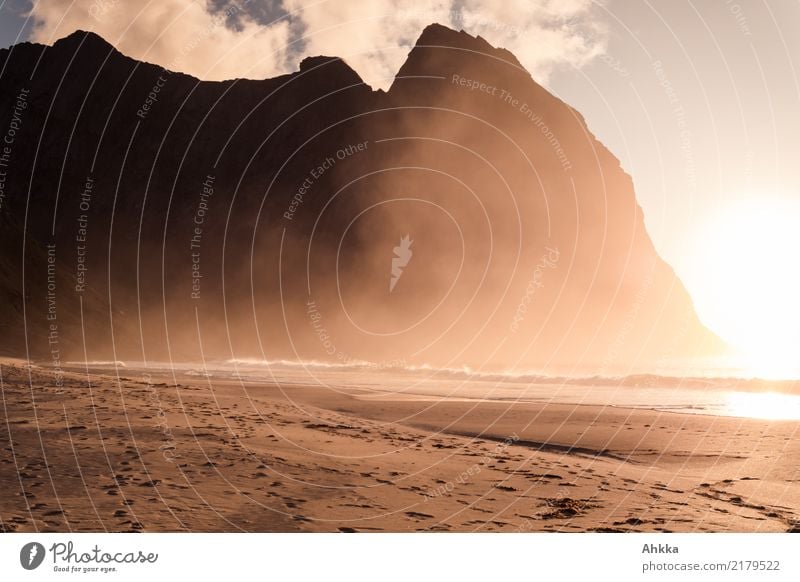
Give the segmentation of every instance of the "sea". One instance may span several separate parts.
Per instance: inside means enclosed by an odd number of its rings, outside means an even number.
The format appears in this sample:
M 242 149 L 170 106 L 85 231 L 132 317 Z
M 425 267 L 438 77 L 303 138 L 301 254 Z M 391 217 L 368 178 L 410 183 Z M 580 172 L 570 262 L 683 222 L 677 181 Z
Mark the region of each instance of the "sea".
M 636 372 L 618 375 L 580 374 L 571 369 L 559 374 L 528 371 L 439 367 L 395 362 L 385 365 L 363 361 L 336 363 L 312 360 L 271 360 L 251 358 L 207 361 L 203 363 L 120 361 L 69 362 L 65 368 L 75 370 L 83 369 L 130 378 L 157 373 L 196 377 L 198 382 L 237 381 L 251 389 L 259 384 L 276 383 L 290 390 L 294 386 L 324 386 L 332 390 L 355 391 L 361 398 L 392 399 L 496 401 L 644 409 L 668 413 L 695 414 L 790 421 L 800 421 L 800 381 L 787 378 L 759 378 L 722 362 L 700 367 L 684 367 L 690 374 Z

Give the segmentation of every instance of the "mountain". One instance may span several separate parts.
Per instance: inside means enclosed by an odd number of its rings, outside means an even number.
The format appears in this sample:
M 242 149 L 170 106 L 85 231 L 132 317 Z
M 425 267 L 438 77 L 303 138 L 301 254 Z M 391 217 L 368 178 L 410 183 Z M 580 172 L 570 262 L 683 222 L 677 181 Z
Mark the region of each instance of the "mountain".
M 0 352 L 48 359 L 187 360 L 267 357 L 456 366 L 589 367 L 600 373 L 631 365 L 652 365 L 717 349 L 720 341 L 699 322 L 685 288 L 652 246 L 632 183 L 616 159 L 592 134 L 580 114 L 536 83 L 512 54 L 475 37 L 434 24 L 425 29 L 387 92 L 371 90 L 342 59 L 323 56 L 303 59 L 297 72 L 270 79 L 208 82 L 125 57 L 96 34 L 79 31 L 49 46 L 24 43 L 0 52 L 0 129 L 14 134 L 2 167 Z

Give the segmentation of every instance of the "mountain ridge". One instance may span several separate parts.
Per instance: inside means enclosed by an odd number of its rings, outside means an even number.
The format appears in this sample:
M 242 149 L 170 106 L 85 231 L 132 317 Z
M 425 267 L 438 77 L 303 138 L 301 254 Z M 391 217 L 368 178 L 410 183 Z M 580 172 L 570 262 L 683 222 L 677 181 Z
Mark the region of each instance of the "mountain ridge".
M 50 46 L 25 44 L 3 51 L 0 103 L 7 111 L 16 87 L 29 83 L 32 96 L 12 162 L 3 235 L 8 254 L 0 285 L 6 301 L 0 351 L 17 354 L 27 341 L 34 352 L 47 354 L 47 327 L 38 293 L 46 288 L 44 240 L 58 247 L 60 346 L 75 357 L 177 353 L 184 359 L 195 358 L 205 336 L 209 353 L 378 360 L 403 357 L 448 363 L 455 357 L 475 364 L 498 345 L 497 362 L 574 362 L 609 368 L 631 358 L 656 359 L 713 348 L 719 341 L 699 323 L 686 289 L 651 244 L 629 175 L 590 130 L 581 114 L 540 86 L 508 51 L 491 47 L 484 39 L 434 24 L 424 29 L 388 91 L 374 90 L 341 58 L 320 56 L 303 59 L 297 71 L 266 80 L 203 81 L 129 58 L 93 33 L 74 33 Z M 391 249 L 407 233 L 415 240 L 414 255 L 392 295 L 385 297 Z M 92 302 L 73 292 L 77 254 L 75 223 L 83 214 L 89 227 L 85 251 Z M 80 192 L 88 176 L 97 185 L 85 212 L 80 210 Z M 201 199 L 206 206 L 200 235 L 192 234 Z M 186 248 L 197 235 L 201 259 Z M 190 293 L 194 280 L 202 291 L 195 300 Z M 82 328 L 91 329 L 86 355 Z M 29 324 L 31 337 L 20 339 L 20 330 Z M 22 236 L 31 252 L 22 258 Z M 23 261 L 31 280 L 22 283 Z

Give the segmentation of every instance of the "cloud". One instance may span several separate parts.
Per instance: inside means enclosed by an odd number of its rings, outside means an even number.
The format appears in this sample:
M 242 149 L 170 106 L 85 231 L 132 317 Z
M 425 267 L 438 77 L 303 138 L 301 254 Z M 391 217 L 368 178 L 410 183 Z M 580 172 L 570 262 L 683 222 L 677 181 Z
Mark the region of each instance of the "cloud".
M 510 49 L 540 82 L 545 82 L 556 66 L 581 66 L 605 50 L 605 32 L 596 23 L 596 0 L 542 0 L 532 5 L 529 0 L 368 0 L 285 0 L 281 3 L 254 0 L 152 0 L 145 4 L 111 0 L 38 0 L 30 11 L 35 24 L 30 40 L 50 43 L 80 28 L 97 32 L 127 55 L 211 80 L 239 77 L 264 78 L 295 70 L 302 57 L 320 54 L 342 56 L 371 86 L 387 88 L 423 27 L 435 21 L 485 37 L 492 44 Z
M 607 32 L 599 22 L 597 13 L 600 3 L 589 0 L 544 0 L 534 5 L 528 0 L 507 0 L 500 2 L 481 0 L 464 0 L 461 10 L 463 28 L 473 34 L 479 34 L 496 46 L 501 46 L 511 51 L 539 82 L 545 82 L 556 67 L 563 66 L 581 67 L 605 51 L 607 42 Z
M 79 29 L 97 32 L 124 53 L 134 58 L 158 64 L 173 70 L 189 73 L 202 79 L 217 80 L 239 77 L 265 78 L 286 72 L 288 65 L 285 59 L 290 40 L 290 23 L 284 19 L 265 26 L 248 17 L 237 19 L 235 28 L 229 25 L 236 12 L 243 10 L 235 4 L 229 4 L 224 10 L 211 11 L 204 2 L 196 0 L 151 0 L 146 3 L 117 0 L 40 0 L 33 5 L 30 14 L 35 22 L 30 40 L 49 44 Z
M 425 27 L 434 22 L 450 24 L 451 1 L 445 0 L 429 0 L 422 2 L 411 0 L 372 0 L 368 2 L 325 2 L 311 3 L 304 0 L 285 0 L 285 5 L 290 12 L 297 11 L 298 16 L 305 24 L 306 53 L 311 54 L 323 54 L 341 56 L 373 87 L 387 88 L 403 62 L 416 39 Z

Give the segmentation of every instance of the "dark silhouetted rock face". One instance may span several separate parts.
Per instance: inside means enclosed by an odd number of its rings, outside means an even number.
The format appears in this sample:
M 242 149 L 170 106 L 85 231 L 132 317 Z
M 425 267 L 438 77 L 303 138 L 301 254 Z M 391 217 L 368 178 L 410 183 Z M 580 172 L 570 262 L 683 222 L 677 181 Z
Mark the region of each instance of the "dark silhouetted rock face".
M 272 79 L 205 82 L 125 57 L 96 35 L 79 31 L 49 47 L 23 43 L 0 53 L 0 129 L 16 131 L 5 166 L 0 275 L 2 352 L 47 358 L 56 347 L 64 359 L 100 358 L 193 360 L 238 357 L 393 360 L 451 365 L 591 366 L 599 372 L 701 353 L 718 342 L 698 321 L 686 290 L 651 245 L 630 179 L 612 154 L 590 133 L 580 114 L 536 84 L 512 55 L 464 33 L 432 25 L 424 31 L 388 92 L 371 90 L 343 60 L 326 57 L 305 58 L 298 72 Z M 406 234 L 413 242 L 401 249 Z

